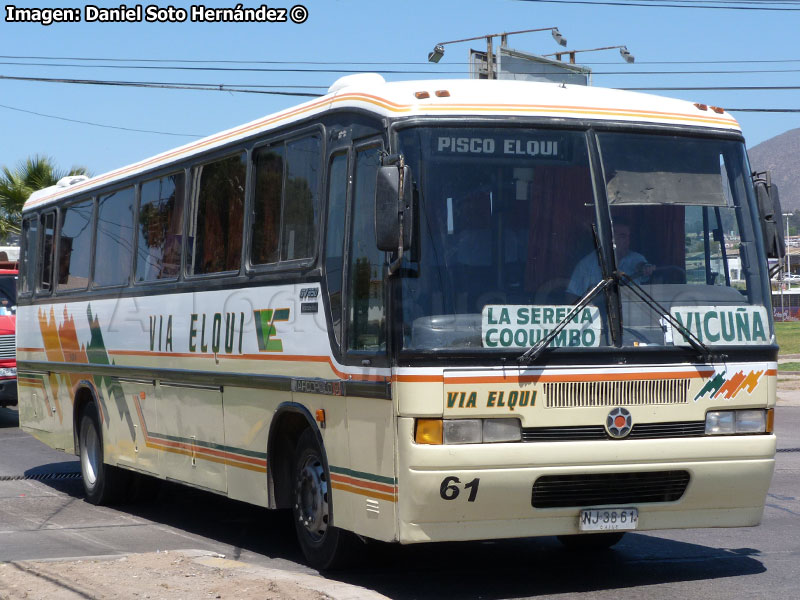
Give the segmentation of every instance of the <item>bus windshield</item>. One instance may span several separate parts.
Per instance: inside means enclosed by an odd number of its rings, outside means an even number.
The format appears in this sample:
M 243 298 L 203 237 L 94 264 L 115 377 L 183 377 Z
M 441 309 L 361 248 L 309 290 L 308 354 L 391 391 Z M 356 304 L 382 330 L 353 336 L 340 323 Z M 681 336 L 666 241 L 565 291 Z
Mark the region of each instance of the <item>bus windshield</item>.
M 605 277 L 620 271 L 620 294 L 610 304 L 608 291 L 601 292 L 565 326 L 549 346 L 578 350 L 606 346 L 688 346 L 685 328 L 706 345 L 770 344 L 773 340 L 767 310 L 768 286 L 762 265 L 766 263 L 754 226 L 751 185 L 743 143 L 739 141 L 646 133 L 602 132 L 592 136 L 583 131 L 486 127 L 416 127 L 399 131 L 400 150 L 413 170 L 417 202 L 416 243 L 401 273 L 403 348 L 411 351 L 447 350 L 508 351 L 533 346 L 563 321 L 573 304 Z M 610 209 L 612 235 L 598 236 L 597 218 Z M 609 311 L 621 321 L 621 336 L 611 331 Z M 613 245 L 614 265 L 602 260 L 605 246 Z M 590 165 L 590 145 L 596 143 L 600 164 Z M 655 303 L 634 292 L 639 286 Z

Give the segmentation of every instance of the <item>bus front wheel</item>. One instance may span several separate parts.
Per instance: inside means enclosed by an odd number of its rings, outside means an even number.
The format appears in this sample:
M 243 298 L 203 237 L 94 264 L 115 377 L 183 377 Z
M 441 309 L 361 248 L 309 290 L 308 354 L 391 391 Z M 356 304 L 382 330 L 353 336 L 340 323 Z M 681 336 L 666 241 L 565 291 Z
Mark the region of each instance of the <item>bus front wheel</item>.
M 308 428 L 299 438 L 294 457 L 293 482 L 293 516 L 298 540 L 307 562 L 312 566 L 321 570 L 331 570 L 345 567 L 352 563 L 361 543 L 355 535 L 332 525 L 332 514 L 330 476 L 314 431 Z

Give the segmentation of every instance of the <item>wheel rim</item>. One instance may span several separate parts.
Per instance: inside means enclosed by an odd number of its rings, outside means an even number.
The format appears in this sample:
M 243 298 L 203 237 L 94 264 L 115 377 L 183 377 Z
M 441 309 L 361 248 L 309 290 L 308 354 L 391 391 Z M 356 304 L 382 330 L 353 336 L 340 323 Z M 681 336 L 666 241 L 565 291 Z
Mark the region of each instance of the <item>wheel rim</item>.
M 329 518 L 328 489 L 328 484 L 323 465 L 319 457 L 311 455 L 307 457 L 298 473 L 295 488 L 295 513 L 299 522 L 313 541 L 320 541 L 327 530 Z
M 95 427 L 90 422 L 84 427 L 81 446 L 81 461 L 82 473 L 84 480 L 90 488 L 96 484 L 100 460 L 100 452 L 99 439 Z

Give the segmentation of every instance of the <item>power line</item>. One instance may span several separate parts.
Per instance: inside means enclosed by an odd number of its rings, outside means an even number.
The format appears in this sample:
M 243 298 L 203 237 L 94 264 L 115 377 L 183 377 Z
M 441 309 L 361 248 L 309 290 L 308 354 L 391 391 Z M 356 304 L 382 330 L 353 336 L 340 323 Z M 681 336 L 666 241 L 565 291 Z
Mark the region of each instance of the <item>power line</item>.
M 642 71 L 634 68 L 621 71 L 593 71 L 593 75 L 695 75 L 718 74 L 762 74 L 769 73 L 776 74 L 800 72 L 800 68 L 792 69 L 751 69 L 729 70 L 684 70 L 680 71 L 668 70 Z M 159 67 L 143 66 L 137 67 L 106 65 L 82 65 L 58 63 L 28 63 L 6 62 L 0 61 L 0 65 L 25 66 L 65 67 L 76 68 L 133 68 L 167 70 L 171 69 L 184 70 L 184 67 Z M 395 74 L 410 74 L 463 75 L 462 71 L 435 71 L 395 70 L 387 71 L 379 70 L 378 73 Z M 345 72 L 349 73 L 354 71 L 345 70 L 291 69 L 271 69 L 270 72 L 328 72 L 332 73 Z M 325 88 L 328 86 L 278 85 L 261 86 L 246 84 L 236 84 L 240 87 L 293 88 Z M 246 71 L 250 69 L 233 69 L 196 67 L 191 70 L 231 71 L 236 72 Z M 527 70 L 529 71 L 519 71 L 520 74 L 546 74 L 550 71 Z M 212 86 L 216 84 L 190 84 L 194 85 L 206 85 Z M 593 63 L 597 64 L 617 64 L 615 63 Z M 639 63 L 643 64 L 656 64 L 654 63 Z
M 200 64 L 205 63 L 228 64 L 270 64 L 291 65 L 295 64 L 318 65 L 385 65 L 432 66 L 427 61 L 407 62 L 384 62 L 380 61 L 366 62 L 342 61 L 265 61 L 243 60 L 189 59 L 155 59 L 133 58 L 92 57 L 20 56 L 16 55 L 0 55 L 0 59 L 31 60 L 68 60 L 94 62 L 133 62 L 156 63 L 179 63 Z M 713 60 L 683 60 L 653 61 L 637 60 L 636 65 L 701 64 L 767 64 L 800 63 L 800 58 L 785 58 L 783 59 L 735 59 Z M 620 61 L 588 61 L 581 64 L 592 65 L 618 64 Z M 467 65 L 471 63 L 454 61 L 447 64 L 454 65 Z M 36 63 L 6 63 L 23 66 L 36 65 Z M 50 63 L 46 63 L 41 66 L 57 66 Z M 80 68 L 84 65 L 73 65 Z M 432 71 L 439 74 L 441 71 Z M 114 65 L 105 65 L 111 67 Z
M 55 83 L 125 87 L 130 87 L 164 89 L 177 89 L 207 91 L 213 91 L 275 95 L 310 97 L 318 97 L 322 95 L 303 92 L 293 92 L 243 88 L 221 84 L 185 84 L 104 80 L 91 80 L 56 78 L 10 76 L 0 75 L 0 80 L 10 80 Z M 254 88 L 259 86 L 248 86 Z
M 164 135 L 186 137 L 194 137 L 199 138 L 205 136 L 197 134 L 190 134 L 176 133 L 152 130 L 140 129 L 103 124 L 53 115 L 46 114 L 19 108 L 0 104 L 0 108 L 4 108 L 9 110 L 36 115 L 37 116 L 60 120 L 99 127 L 136 132 L 149 133 Z

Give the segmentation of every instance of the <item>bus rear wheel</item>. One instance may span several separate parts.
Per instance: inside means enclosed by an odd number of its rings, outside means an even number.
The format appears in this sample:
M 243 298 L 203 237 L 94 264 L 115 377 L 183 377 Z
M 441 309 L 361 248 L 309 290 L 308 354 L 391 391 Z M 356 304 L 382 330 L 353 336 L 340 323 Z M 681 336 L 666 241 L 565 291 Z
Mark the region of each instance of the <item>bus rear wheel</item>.
M 122 496 L 125 491 L 129 473 L 104 463 L 104 456 L 102 436 L 97 416 L 97 410 L 94 403 L 90 403 L 83 410 L 80 418 L 79 433 L 79 453 L 82 478 L 87 501 L 96 505 L 105 505 L 112 504 Z
M 361 543 L 355 535 L 332 525 L 332 516 L 330 476 L 314 431 L 308 428 L 299 438 L 294 457 L 293 480 L 293 516 L 298 540 L 306 560 L 311 566 L 320 570 L 334 570 L 349 566 L 355 558 Z

